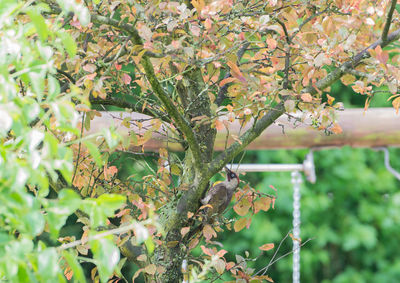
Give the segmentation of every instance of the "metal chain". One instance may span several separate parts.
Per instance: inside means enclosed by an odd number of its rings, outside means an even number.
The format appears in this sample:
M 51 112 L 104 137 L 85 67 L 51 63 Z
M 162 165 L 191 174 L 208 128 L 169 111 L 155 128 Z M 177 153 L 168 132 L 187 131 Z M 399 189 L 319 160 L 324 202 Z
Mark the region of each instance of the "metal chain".
M 300 226 L 301 222 L 300 213 L 300 196 L 301 198 L 300 190 L 300 186 L 303 181 L 301 174 L 297 171 L 293 171 L 291 175 L 292 178 L 291 181 L 293 185 L 293 283 L 300 283 L 300 239 Z

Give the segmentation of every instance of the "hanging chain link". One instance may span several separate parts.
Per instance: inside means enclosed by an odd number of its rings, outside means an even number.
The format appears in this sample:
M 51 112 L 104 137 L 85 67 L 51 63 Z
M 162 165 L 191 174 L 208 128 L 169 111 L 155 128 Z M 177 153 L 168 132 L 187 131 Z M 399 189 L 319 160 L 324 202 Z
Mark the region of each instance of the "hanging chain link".
M 293 171 L 291 175 L 292 177 L 291 181 L 293 185 L 293 283 L 300 283 L 300 239 L 300 227 L 301 221 L 300 216 L 300 196 L 301 198 L 300 190 L 300 186 L 303 181 L 301 174 L 297 171 Z

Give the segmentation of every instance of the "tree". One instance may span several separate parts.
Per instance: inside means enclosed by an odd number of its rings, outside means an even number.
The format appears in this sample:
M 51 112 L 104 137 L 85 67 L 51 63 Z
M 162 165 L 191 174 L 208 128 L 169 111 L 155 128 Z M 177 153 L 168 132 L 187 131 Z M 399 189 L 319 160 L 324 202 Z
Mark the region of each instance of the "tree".
M 342 107 L 328 94 L 330 85 L 339 79 L 366 97 L 366 106 L 382 85 L 388 85 L 384 91 L 392 93 L 393 105 L 398 112 L 400 100 L 397 90 L 399 57 L 395 42 L 400 36 L 394 16 L 396 1 L 381 1 L 378 9 L 373 1 L 195 1 L 166 2 L 138 1 L 98 1 L 51 1 L 21 2 L 9 0 L 3 3 L 1 27 L 6 39 L 3 44 L 3 70 L 2 131 L 3 173 L 1 183 L 8 209 L 2 215 L 2 221 L 8 225 L 4 232 L 5 241 L 2 252 L 21 250 L 20 259 L 28 253 L 32 254 L 30 264 L 15 262 L 10 270 L 8 261 L 2 260 L 1 276 L 9 279 L 60 277 L 60 267 L 55 263 L 61 255 L 67 279 L 73 274 L 79 280 L 84 280 L 79 260 L 96 263 L 91 276 L 105 282 L 113 273 L 120 278 L 120 269 L 126 259 L 136 263 L 148 282 L 178 282 L 187 277 L 188 254 L 203 235 L 207 243 L 202 247 L 206 260 L 191 270 L 193 278 L 213 267 L 219 273 L 229 270 L 237 279 L 271 280 L 268 276 L 256 276 L 238 259 L 237 263 L 225 262 L 225 250 L 210 247 L 220 228 L 217 224 L 206 224 L 199 233 L 195 233 L 202 221 L 200 200 L 210 185 L 210 179 L 216 174 L 281 115 L 297 120 L 290 114 L 297 111 L 310 113 L 315 128 L 331 133 L 338 133 L 342 130 L 335 120 L 335 110 Z M 136 146 L 136 154 L 146 155 L 145 145 L 154 132 L 159 132 L 180 143 L 186 150 L 183 159 L 164 148 L 157 154 L 158 166 L 152 175 L 143 176 L 140 183 L 118 178 L 118 167 L 113 166 L 114 152 L 131 152 L 130 144 Z M 113 131 L 105 129 L 100 133 L 86 135 L 91 119 L 110 106 L 147 114 L 142 120 L 121 119 L 121 124 L 133 128 L 129 140 L 124 140 Z M 275 198 L 245 186 L 236 193 L 235 211 L 241 216 L 268 209 Z M 220 153 L 213 153 L 216 132 L 226 127 L 236 119 L 243 125 L 252 123 L 251 127 Z M 59 240 L 67 242 L 59 246 L 53 242 L 73 212 L 83 224 L 83 234 L 79 241 L 67 237 Z M 239 230 L 251 224 L 251 217 L 242 217 L 235 222 L 234 229 Z M 259 248 L 266 251 L 273 246 L 267 244 Z M 13 201 L 17 198 L 21 200 L 16 209 Z M 29 210 L 31 216 L 18 218 Z M 81 113 L 81 122 L 77 123 L 77 112 Z M 42 239 L 47 232 L 52 240 Z M 119 252 L 126 258 L 120 262 Z M 88 255 L 89 246 L 94 256 Z M 227 112 L 228 120 L 221 118 Z

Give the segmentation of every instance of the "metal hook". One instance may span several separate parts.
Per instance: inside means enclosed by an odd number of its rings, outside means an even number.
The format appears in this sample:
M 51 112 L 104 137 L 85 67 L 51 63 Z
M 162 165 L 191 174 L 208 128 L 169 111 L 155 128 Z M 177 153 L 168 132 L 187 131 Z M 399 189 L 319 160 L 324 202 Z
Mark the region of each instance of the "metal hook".
M 384 152 L 384 163 L 386 168 L 393 176 L 399 180 L 400 180 L 400 173 L 393 168 L 390 164 L 390 154 L 387 148 L 385 147 L 376 147 L 372 149 L 379 150 L 380 150 Z

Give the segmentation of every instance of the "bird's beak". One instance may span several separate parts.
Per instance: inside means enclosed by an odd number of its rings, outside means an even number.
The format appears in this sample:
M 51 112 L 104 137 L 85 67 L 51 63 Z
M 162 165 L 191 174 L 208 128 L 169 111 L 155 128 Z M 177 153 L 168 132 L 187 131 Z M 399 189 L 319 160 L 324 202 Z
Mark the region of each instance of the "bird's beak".
M 231 171 L 232 170 L 228 169 L 228 167 L 225 167 L 225 169 L 227 176 L 228 181 L 230 181 L 230 175 Z

